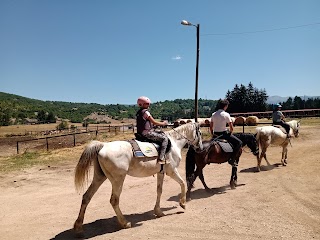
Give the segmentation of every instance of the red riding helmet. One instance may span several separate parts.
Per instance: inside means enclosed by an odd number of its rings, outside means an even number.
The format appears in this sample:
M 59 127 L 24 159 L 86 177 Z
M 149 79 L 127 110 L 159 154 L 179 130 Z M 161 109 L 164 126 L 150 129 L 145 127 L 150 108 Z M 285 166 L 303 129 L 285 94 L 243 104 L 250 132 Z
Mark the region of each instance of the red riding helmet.
M 137 103 L 140 107 L 144 106 L 142 105 L 146 103 L 150 104 L 151 102 L 151 101 L 148 97 L 144 96 L 142 96 L 138 98 Z

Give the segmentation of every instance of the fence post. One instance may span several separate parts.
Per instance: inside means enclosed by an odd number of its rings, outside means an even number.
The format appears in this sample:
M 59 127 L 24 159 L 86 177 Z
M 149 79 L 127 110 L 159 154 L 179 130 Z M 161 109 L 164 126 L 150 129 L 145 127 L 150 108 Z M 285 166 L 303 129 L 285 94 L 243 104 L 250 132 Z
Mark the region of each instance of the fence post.
M 19 154 L 19 141 L 17 141 L 17 146 L 16 144 L 17 150 L 17 154 Z
M 47 152 L 49 149 L 48 138 L 46 136 L 46 142 Z
M 73 134 L 74 146 L 75 148 L 76 143 L 75 134 Z
M 245 123 L 243 121 L 243 132 L 244 134 L 244 129 Z

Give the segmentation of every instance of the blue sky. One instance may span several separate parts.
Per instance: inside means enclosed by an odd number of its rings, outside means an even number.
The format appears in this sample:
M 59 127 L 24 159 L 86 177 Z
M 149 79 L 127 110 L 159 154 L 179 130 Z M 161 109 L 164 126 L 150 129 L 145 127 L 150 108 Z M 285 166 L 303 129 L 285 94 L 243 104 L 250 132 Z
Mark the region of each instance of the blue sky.
M 187 20 L 195 24 L 200 24 L 200 52 L 198 97 L 205 99 L 215 99 L 224 98 L 227 91 L 233 89 L 235 84 L 247 86 L 250 81 L 257 89 L 265 89 L 269 96 L 320 96 L 320 0 L 210 0 L 192 1 L 168 0 L 158 1 L 138 0 L 134 1 L 114 0 L 28 0 L 22 1 L 0 0 L 0 91 L 42 100 L 111 104 L 134 104 L 139 96 L 147 95 L 153 102 L 178 99 L 193 99 L 195 94 L 196 36 L 196 27 L 180 25 L 181 20 Z

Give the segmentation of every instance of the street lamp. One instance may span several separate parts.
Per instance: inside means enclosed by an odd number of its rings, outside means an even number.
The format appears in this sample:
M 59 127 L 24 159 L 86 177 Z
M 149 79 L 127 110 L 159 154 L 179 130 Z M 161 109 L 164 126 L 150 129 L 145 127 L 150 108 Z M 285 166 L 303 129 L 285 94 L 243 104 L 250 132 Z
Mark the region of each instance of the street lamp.
M 181 23 L 183 25 L 189 26 L 193 26 L 196 27 L 197 31 L 197 44 L 196 65 L 196 75 L 195 92 L 195 122 L 199 121 L 198 120 L 198 75 L 199 57 L 199 50 L 200 52 L 199 43 L 199 36 L 200 26 L 199 24 L 195 25 L 190 22 L 186 21 L 187 20 L 182 20 Z

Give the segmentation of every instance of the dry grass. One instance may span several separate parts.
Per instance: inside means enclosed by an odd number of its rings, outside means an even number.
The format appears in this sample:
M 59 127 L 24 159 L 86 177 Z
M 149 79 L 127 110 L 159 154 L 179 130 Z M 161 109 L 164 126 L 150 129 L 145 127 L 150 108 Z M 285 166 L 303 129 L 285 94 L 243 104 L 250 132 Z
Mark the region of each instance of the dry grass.
M 28 152 L 14 156 L 6 157 L 0 157 L 0 172 L 8 172 L 22 169 L 31 167 L 37 165 L 46 165 L 48 166 L 57 164 L 61 164 L 72 161 L 76 162 L 81 154 L 85 145 L 85 144 L 71 148 L 67 148 L 48 151 Z M 97 140 L 104 141 L 126 140 L 134 138 L 133 132 L 128 132 L 126 133 L 120 133 L 116 135 L 107 134 L 103 135 L 99 135 Z M 320 118 L 304 118 L 301 122 L 301 127 L 316 126 L 314 125 L 320 126 Z M 203 139 L 207 140 L 211 138 L 208 127 L 201 128 Z M 257 126 L 245 126 L 244 131 L 250 133 L 254 133 Z M 243 127 L 241 126 L 235 126 L 235 132 L 243 132 Z M 261 120 L 261 122 L 267 122 L 271 120 Z M 288 121 L 291 119 L 287 119 Z

